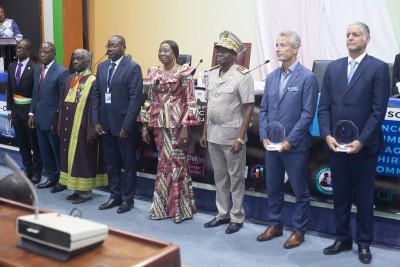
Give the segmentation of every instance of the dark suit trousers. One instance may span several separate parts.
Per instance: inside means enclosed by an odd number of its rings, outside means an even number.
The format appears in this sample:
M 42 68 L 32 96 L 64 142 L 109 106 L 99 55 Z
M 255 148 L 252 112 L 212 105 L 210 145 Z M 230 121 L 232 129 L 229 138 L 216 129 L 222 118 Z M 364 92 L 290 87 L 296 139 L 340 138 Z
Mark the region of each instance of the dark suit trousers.
M 111 193 L 110 198 L 125 201 L 133 200 L 134 194 L 136 190 L 137 177 L 136 174 L 136 161 L 135 134 L 130 133 L 127 138 L 119 138 L 109 133 L 102 135 L 102 139 L 107 169 L 109 188 Z M 123 167 L 124 172 L 120 172 Z
M 329 162 L 332 176 L 333 194 L 336 229 L 337 240 L 344 241 L 352 241 L 350 222 L 350 215 L 353 195 L 357 206 L 356 224 L 357 228 L 355 238 L 357 244 L 364 246 L 370 245 L 373 240 L 373 224 L 374 220 L 373 211 L 374 188 L 377 160 L 378 153 L 365 155 L 361 154 L 356 154 L 336 153 L 329 151 Z
M 60 144 L 59 137 L 51 132 L 51 130 L 42 130 L 37 127 L 37 132 L 40 150 L 43 166 L 48 177 L 48 181 L 57 182 L 59 181 L 60 171 Z
M 23 166 L 25 167 L 26 173 L 33 174 L 36 176 L 40 177 L 42 172 L 42 164 L 37 135 L 36 129 L 30 129 L 28 125 L 28 120 L 21 119 L 15 116 L 12 121 L 12 125 L 16 134 L 16 138 L 22 159 Z M 32 154 L 32 150 L 33 152 L 33 157 Z
M 304 232 L 306 231 L 309 218 L 310 202 L 310 195 L 308 185 L 308 179 L 307 164 L 309 151 L 295 152 L 286 152 L 280 153 L 276 151 L 266 151 L 266 174 L 268 202 L 268 220 L 272 226 L 281 227 L 283 226 L 282 219 L 284 200 L 284 181 L 285 169 L 289 177 L 289 180 L 296 198 L 295 211 L 292 220 L 293 228 L 297 231 Z

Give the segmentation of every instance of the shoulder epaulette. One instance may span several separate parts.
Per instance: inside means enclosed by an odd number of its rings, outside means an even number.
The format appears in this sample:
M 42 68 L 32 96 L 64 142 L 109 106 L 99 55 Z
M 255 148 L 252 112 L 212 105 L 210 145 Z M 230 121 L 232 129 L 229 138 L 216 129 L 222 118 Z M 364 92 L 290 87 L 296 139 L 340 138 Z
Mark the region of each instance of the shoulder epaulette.
M 241 73 L 244 75 L 250 72 L 248 69 L 240 65 L 238 65 L 236 69 Z
M 219 63 L 218 65 L 215 66 L 208 70 L 210 71 L 216 69 L 220 67 Z

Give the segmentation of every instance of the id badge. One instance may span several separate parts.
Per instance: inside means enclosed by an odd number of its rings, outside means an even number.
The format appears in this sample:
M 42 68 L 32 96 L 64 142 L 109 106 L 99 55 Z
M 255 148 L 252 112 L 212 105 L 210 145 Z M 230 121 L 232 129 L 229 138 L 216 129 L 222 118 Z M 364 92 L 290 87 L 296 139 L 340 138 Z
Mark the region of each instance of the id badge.
M 111 104 L 111 93 L 105 93 L 105 103 L 107 104 Z

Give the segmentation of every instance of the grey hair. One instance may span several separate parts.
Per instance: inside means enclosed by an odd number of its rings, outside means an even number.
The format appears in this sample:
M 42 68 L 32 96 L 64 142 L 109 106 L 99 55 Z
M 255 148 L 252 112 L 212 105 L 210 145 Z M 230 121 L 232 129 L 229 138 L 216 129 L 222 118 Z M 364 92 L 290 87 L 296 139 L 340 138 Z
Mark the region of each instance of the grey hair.
M 370 35 L 370 31 L 368 26 L 365 23 L 361 22 L 354 22 L 348 25 L 350 26 L 348 27 L 353 26 L 359 26 L 361 28 L 363 35 L 364 36 L 368 36 Z
M 284 31 L 280 33 L 279 32 L 279 36 L 283 36 L 289 38 L 289 41 L 292 47 L 299 48 L 300 48 L 301 44 L 301 40 L 297 33 L 293 31 Z

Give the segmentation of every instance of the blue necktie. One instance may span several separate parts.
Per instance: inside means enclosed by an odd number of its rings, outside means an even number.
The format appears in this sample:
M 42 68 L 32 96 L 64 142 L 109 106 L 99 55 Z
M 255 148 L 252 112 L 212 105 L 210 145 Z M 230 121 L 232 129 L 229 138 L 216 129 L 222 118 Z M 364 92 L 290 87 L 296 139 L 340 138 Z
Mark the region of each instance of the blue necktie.
M 116 64 L 117 63 L 112 63 L 109 69 L 108 74 L 108 81 L 107 83 L 109 89 L 110 85 L 112 77 Z
M 20 80 L 21 76 L 21 72 L 23 64 L 21 63 L 19 63 L 18 66 L 15 78 L 16 80 L 16 84 L 18 87 Z
M 358 62 L 354 60 L 352 60 L 351 62 L 350 60 L 351 67 L 350 72 L 348 78 L 348 84 L 349 84 L 355 72 L 357 64 L 358 64 Z

